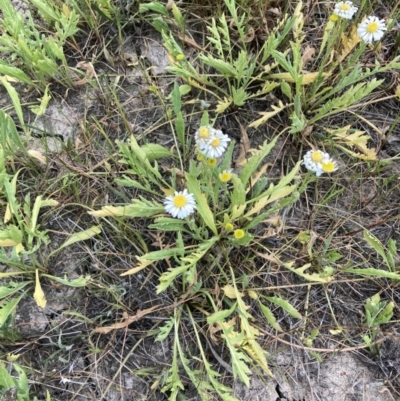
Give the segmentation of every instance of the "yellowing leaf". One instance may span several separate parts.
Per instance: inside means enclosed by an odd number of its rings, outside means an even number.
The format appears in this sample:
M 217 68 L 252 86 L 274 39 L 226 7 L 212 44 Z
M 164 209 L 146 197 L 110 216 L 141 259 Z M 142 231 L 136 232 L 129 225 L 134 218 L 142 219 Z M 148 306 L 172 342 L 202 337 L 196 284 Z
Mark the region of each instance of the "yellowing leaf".
M 138 260 L 139 264 L 135 267 L 119 275 L 122 276 L 123 276 L 135 274 L 140 271 L 142 270 L 151 264 L 155 262 L 154 260 L 150 260 L 139 258 L 141 257 L 136 256 L 136 257 Z
M 349 36 L 346 36 L 343 32 L 342 35 L 342 50 L 338 60 L 340 62 L 344 60 L 351 52 L 354 48 L 361 40 L 361 39 L 357 33 L 357 27 L 355 24 L 351 27 L 350 31 Z
M 320 74 L 319 72 L 315 72 L 311 73 L 306 72 L 299 76 L 302 78 L 301 85 L 308 85 L 314 82 L 318 77 L 319 76 L 328 77 L 332 74 L 330 73 L 324 73 Z M 289 74 L 291 73 L 275 73 L 277 74 L 272 74 L 267 77 L 269 78 L 280 79 L 286 82 L 293 83 L 295 82 L 295 79 Z
M 331 282 L 333 279 L 333 276 L 325 277 L 322 276 L 317 273 L 313 273 L 309 274 L 304 272 L 310 267 L 311 267 L 311 263 L 308 263 L 299 268 L 294 268 L 291 266 L 295 263 L 293 262 L 289 262 L 291 263 L 282 263 L 286 268 L 306 279 L 306 280 L 314 282 L 327 283 Z
M 39 116 L 43 115 L 46 111 L 48 104 L 51 99 L 51 97 L 48 93 L 49 89 L 49 85 L 47 85 L 45 91 L 44 95 L 43 95 L 42 99 L 37 99 L 40 100 L 40 105 L 31 107 L 31 111 L 37 115 Z
M 19 359 L 20 355 L 18 354 L 14 354 L 8 353 L 6 358 L 7 358 L 8 363 L 9 362 L 13 362 Z
M 395 94 L 400 101 L 400 85 L 397 85 L 395 92 Z
M 279 100 L 278 106 L 273 105 L 270 107 L 274 110 L 273 111 L 267 112 L 261 112 L 262 117 L 255 121 L 250 124 L 249 127 L 257 128 L 261 125 L 266 123 L 270 118 L 279 113 L 287 107 L 287 105 L 284 105 L 281 100 L 280 102 Z
M 325 128 L 326 131 L 332 134 L 336 142 L 336 143 L 343 144 L 347 147 L 337 146 L 342 149 L 347 153 L 362 160 L 376 161 L 377 157 L 376 148 L 368 148 L 367 145 L 368 140 L 370 140 L 370 136 L 363 131 L 359 130 L 350 131 L 351 127 L 350 124 L 346 126 L 335 130 Z M 357 148 L 362 154 L 354 152 L 347 148 L 353 148 L 353 147 Z
M 236 293 L 235 288 L 231 285 L 225 285 L 222 289 L 224 293 L 225 296 L 231 299 L 236 299 Z
M 287 185 L 276 190 L 262 198 L 259 201 L 255 202 L 254 206 L 244 215 L 244 217 L 248 217 L 254 214 L 259 212 L 261 210 L 268 204 L 291 194 L 297 187 L 297 185 Z
M 45 308 L 47 302 L 39 280 L 39 271 L 40 270 L 36 269 L 36 281 L 34 294 L 33 296 L 38 306 L 42 308 Z
M 258 295 L 256 291 L 252 290 L 248 290 L 247 293 L 249 297 L 256 300 L 258 299 Z
M 22 243 L 18 243 L 15 247 L 15 251 L 17 255 L 24 250 L 24 245 L 23 247 Z
M 217 107 L 216 110 L 217 113 L 222 113 L 231 105 L 232 101 L 232 99 L 229 99 L 225 97 L 224 100 L 222 100 L 218 101 Z
M 0 239 L 0 246 L 5 247 L 12 246 L 16 246 L 18 243 L 10 238 L 6 239 Z

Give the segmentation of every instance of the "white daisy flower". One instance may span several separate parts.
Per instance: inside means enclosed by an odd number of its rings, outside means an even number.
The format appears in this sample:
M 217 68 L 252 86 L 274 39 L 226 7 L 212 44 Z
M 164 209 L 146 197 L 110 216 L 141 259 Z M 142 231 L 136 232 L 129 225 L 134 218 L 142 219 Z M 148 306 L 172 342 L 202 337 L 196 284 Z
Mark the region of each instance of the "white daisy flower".
M 315 172 L 318 176 L 322 174 L 322 162 L 326 162 L 330 160 L 330 157 L 328 153 L 318 150 L 310 150 L 304 155 L 303 162 L 303 163 L 308 170 Z
M 372 43 L 379 40 L 383 37 L 384 33 L 387 29 L 384 20 L 380 20 L 380 19 L 374 16 L 369 16 L 363 21 L 362 21 L 357 30 L 358 34 L 363 41 L 367 43 Z
M 338 16 L 345 19 L 351 19 L 358 9 L 358 7 L 353 6 L 353 2 L 351 1 L 340 1 L 340 2 L 336 4 L 333 13 Z
M 321 174 L 324 173 L 331 173 L 337 170 L 337 162 L 331 158 L 327 159 L 329 160 L 325 160 L 321 162 L 321 170 L 322 170 Z
M 167 196 L 164 200 L 165 209 L 167 213 L 169 213 L 172 217 L 176 218 L 183 219 L 193 213 L 196 208 L 195 200 L 192 194 L 189 194 L 186 189 L 180 192 L 176 191 L 174 195 Z
M 215 137 L 215 132 L 218 130 L 216 130 L 210 126 L 202 126 L 196 131 L 195 136 L 195 140 L 196 142 L 199 147 L 203 146 L 207 144 Z
M 224 134 L 219 130 L 213 130 L 215 131 L 214 135 L 208 143 L 203 144 L 199 144 L 201 152 L 208 158 L 217 158 L 222 156 L 228 146 L 228 142 L 231 140 L 228 136 Z

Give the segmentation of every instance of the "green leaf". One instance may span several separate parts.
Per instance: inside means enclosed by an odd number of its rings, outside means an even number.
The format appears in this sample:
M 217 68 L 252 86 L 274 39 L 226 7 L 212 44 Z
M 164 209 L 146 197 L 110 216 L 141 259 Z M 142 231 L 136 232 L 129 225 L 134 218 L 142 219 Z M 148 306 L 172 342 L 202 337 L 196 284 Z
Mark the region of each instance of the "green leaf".
M 26 285 L 31 284 L 31 281 L 25 281 L 23 282 L 16 283 L 14 282 L 10 282 L 1 286 L 0 287 L 0 299 L 4 298 L 17 292 L 24 288 Z
M 239 89 L 232 88 L 232 95 L 233 103 L 238 106 L 243 106 L 248 98 L 249 98 L 249 94 L 245 91 L 243 87 L 237 88 Z
M 207 323 L 210 325 L 214 324 L 214 323 L 223 321 L 225 319 L 231 315 L 235 310 L 237 305 L 235 301 L 230 309 L 225 309 L 214 313 L 207 317 Z
M 26 290 L 18 297 L 12 298 L 9 300 L 2 301 L 2 302 L 0 306 L 0 328 L 4 325 L 10 315 L 13 313 L 21 299 L 26 295 Z
M 343 270 L 343 272 L 360 275 L 367 276 L 381 277 L 388 278 L 396 280 L 400 280 L 400 274 L 396 273 L 373 268 L 356 269 L 354 268 L 348 268 Z
M 213 232 L 216 236 L 218 234 L 213 213 L 208 205 L 206 196 L 202 193 L 200 188 L 200 184 L 196 177 L 190 174 L 186 174 L 187 185 L 189 193 L 193 194 L 196 201 L 197 212 L 199 213 L 202 218 L 204 222 Z
M 364 230 L 363 233 L 363 237 L 366 242 L 382 257 L 388 266 L 389 268 L 390 266 L 385 251 L 382 244 L 379 239 L 374 236 L 373 234 L 366 230 Z
M 280 297 L 273 296 L 269 297 L 265 297 L 266 299 L 282 308 L 291 316 L 298 319 L 302 319 L 302 315 L 287 301 Z
M 179 111 L 176 116 L 175 123 L 175 125 L 177 137 L 182 147 L 185 147 L 185 125 L 182 112 Z
M 180 85 L 179 88 L 180 95 L 183 96 L 189 93 L 192 89 L 193 88 L 189 85 L 185 85 L 187 84 L 183 85 Z
M 209 115 L 207 111 L 204 111 L 202 115 L 200 126 L 209 126 Z
M 152 3 L 140 4 L 139 9 L 139 13 L 144 13 L 150 11 L 152 11 L 161 14 L 166 17 L 169 17 L 169 15 L 166 7 L 163 5 L 157 2 L 150 2 Z
M 174 87 L 171 93 L 171 96 L 175 114 L 177 114 L 180 112 L 181 112 L 182 105 L 181 96 L 178 83 L 176 82 L 174 82 Z
M 293 98 L 293 94 L 291 88 L 291 87 L 287 82 L 283 80 L 281 83 L 281 89 L 282 93 L 286 95 L 289 99 L 291 102 Z
M 87 240 L 101 233 L 101 226 L 93 226 L 83 231 L 72 234 L 61 246 L 50 254 L 50 256 L 55 253 L 60 251 L 62 249 L 73 244 L 74 243 Z
M 239 206 L 244 204 L 246 200 L 246 192 L 243 184 L 239 177 L 236 175 L 232 175 L 233 190 L 231 194 L 231 205 L 234 206 Z
M 42 97 L 41 102 L 39 106 L 34 106 L 30 107 L 31 111 L 35 114 L 39 116 L 43 115 L 46 111 L 48 104 L 51 99 L 51 96 L 48 94 L 49 88 L 50 85 L 47 85 L 45 91 L 45 92 Z
M 269 307 L 263 304 L 259 301 L 259 305 L 262 312 L 265 317 L 270 325 L 271 325 L 271 327 L 280 332 L 283 332 L 283 330 L 279 324 L 276 320 L 276 319 Z
M 160 145 L 151 143 L 147 143 L 149 144 L 146 144 L 141 147 L 146 156 L 149 161 L 152 161 L 167 157 L 174 157 L 174 154 L 164 147 Z
M 165 324 L 159 327 L 159 332 L 156 338 L 156 341 L 164 341 L 167 337 L 171 331 L 171 330 L 174 326 L 174 318 L 171 317 L 169 320 L 164 323 Z
M 375 319 L 374 323 L 375 321 L 376 326 L 378 326 L 382 324 L 385 324 L 389 322 L 393 315 L 394 304 L 392 301 L 388 303 L 387 304 L 380 312 Z
M 15 369 L 19 376 L 16 382 L 18 389 L 18 399 L 29 401 L 30 397 L 29 396 L 29 386 L 27 377 L 25 372 L 22 367 L 21 368 L 18 364 L 14 363 L 13 368 Z
M 215 243 L 220 238 L 215 236 L 199 244 L 197 248 L 191 253 L 187 256 L 181 257 L 181 265 L 174 268 L 170 268 L 165 272 L 161 276 L 159 280 L 160 282 L 157 288 L 157 294 L 158 294 L 167 289 L 175 278 L 184 273 L 190 269 L 196 266 L 198 261 L 203 258 L 203 257 Z
M 17 386 L 17 384 L 13 377 L 11 376 L 6 367 L 3 361 L 0 361 L 0 389 L 5 390 L 10 389 Z
M 14 78 L 21 82 L 34 86 L 36 86 L 32 80 L 21 70 L 15 67 L 11 66 L 0 60 L 0 74 Z M 3 76 L 4 80 L 6 79 Z
M 41 277 L 47 277 L 53 280 L 70 287 L 83 287 L 87 285 L 90 281 L 91 279 L 91 275 L 81 276 L 75 279 L 69 280 L 66 276 L 63 278 L 58 277 L 47 274 L 41 274 Z
M 159 203 L 148 201 L 144 199 L 134 199 L 131 204 L 123 206 L 118 207 L 114 206 L 104 206 L 101 210 L 88 212 L 91 215 L 97 217 L 105 217 L 109 216 L 114 217 L 151 217 L 157 214 L 163 213 L 165 210 L 164 206 L 160 205 Z
M 235 69 L 230 63 L 223 60 L 217 59 L 211 56 L 205 56 L 202 52 L 199 56 L 200 60 L 206 65 L 210 66 L 214 68 L 221 73 L 226 76 L 236 77 L 237 73 Z
M 27 132 L 24 121 L 22 109 L 18 93 L 17 92 L 14 88 L 7 80 L 5 77 L 0 77 L 0 82 L 6 89 L 12 101 L 15 110 L 21 125 L 21 126 L 25 133 Z M 0 66 L 0 73 L 2 73 L 1 70 L 1 63 Z
M 160 218 L 155 219 L 154 223 L 148 226 L 150 229 L 154 229 L 164 231 L 179 231 L 177 232 L 187 231 L 186 226 L 186 221 L 184 220 L 173 218 L 164 217 L 160 217 Z

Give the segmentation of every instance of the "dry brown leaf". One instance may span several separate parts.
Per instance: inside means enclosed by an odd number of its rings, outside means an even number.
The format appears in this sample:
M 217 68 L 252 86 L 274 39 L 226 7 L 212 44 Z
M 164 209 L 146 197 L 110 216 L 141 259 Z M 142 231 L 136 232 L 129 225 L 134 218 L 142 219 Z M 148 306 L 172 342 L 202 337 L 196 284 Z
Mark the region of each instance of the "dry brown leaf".
M 274 14 L 279 17 L 280 16 L 282 15 L 281 11 L 277 8 L 272 8 L 268 9 L 269 10 L 267 11 L 273 14 Z
M 247 153 L 250 149 L 250 143 L 248 135 L 246 129 L 241 125 L 239 121 L 238 121 L 241 132 L 240 151 L 238 156 L 236 160 L 235 161 L 235 166 L 242 166 L 247 163 L 246 162 L 246 157 Z
M 78 135 L 75 139 L 74 144 L 76 152 L 77 151 L 82 147 L 83 143 L 79 138 Z
M 28 150 L 28 154 L 32 157 L 36 159 L 41 162 L 41 163 L 46 164 L 46 158 L 41 152 L 34 150 Z
M 87 83 L 88 78 L 92 78 L 96 75 L 93 64 L 89 62 L 82 61 L 77 63 L 76 68 L 83 69 L 86 73 L 86 77 L 85 77 L 78 81 L 74 81 L 73 84 L 76 86 L 83 85 Z
M 151 313 L 158 308 L 162 306 L 161 304 L 160 304 L 144 310 L 138 310 L 136 314 L 132 316 L 130 316 L 126 313 L 125 312 L 123 316 L 125 320 L 124 321 L 119 323 L 115 323 L 114 325 L 102 327 L 99 327 L 94 330 L 94 333 L 106 334 L 113 330 L 121 329 L 122 328 L 126 328 L 132 323 L 139 320 L 145 316 Z
M 315 48 L 308 46 L 305 49 L 301 58 L 302 64 L 303 66 L 307 64 L 308 62 L 313 60 L 316 52 Z

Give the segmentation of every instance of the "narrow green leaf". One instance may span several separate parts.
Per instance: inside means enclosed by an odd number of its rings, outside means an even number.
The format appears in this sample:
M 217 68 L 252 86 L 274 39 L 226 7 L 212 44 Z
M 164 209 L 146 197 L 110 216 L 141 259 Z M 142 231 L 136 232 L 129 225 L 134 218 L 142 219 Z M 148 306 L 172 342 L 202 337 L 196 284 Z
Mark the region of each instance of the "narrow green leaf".
M 171 331 L 171 330 L 174 326 L 174 318 L 171 317 L 168 321 L 166 321 L 163 325 L 159 327 L 159 332 L 156 338 L 156 341 L 164 341 L 167 337 Z
M 101 226 L 93 226 L 83 231 L 72 234 L 58 249 L 52 252 L 52 254 L 59 251 L 64 248 L 73 244 L 80 241 L 84 241 L 91 238 L 96 235 L 101 233 Z
M 163 5 L 157 2 L 152 2 L 150 3 L 144 4 L 140 4 L 139 9 L 139 13 L 144 13 L 150 11 L 152 11 L 161 14 L 166 17 L 170 16 L 169 15 L 166 7 Z
M 71 280 L 65 277 L 63 278 L 54 276 L 47 274 L 41 274 L 41 277 L 47 277 L 51 279 L 67 286 L 74 287 L 83 287 L 87 285 L 91 279 L 91 275 L 81 276 L 75 279 Z
M 373 234 L 366 230 L 364 230 L 363 233 L 363 237 L 366 242 L 382 257 L 388 266 L 389 268 L 389 262 L 382 244 L 379 239 L 374 236 Z
M 348 268 L 349 269 L 344 269 L 343 272 L 367 276 L 381 277 L 388 278 L 396 280 L 400 280 L 400 274 L 392 272 L 371 268 L 358 269 Z
M 207 322 L 210 326 L 211 325 L 216 322 L 219 322 L 225 319 L 230 316 L 234 312 L 237 305 L 235 301 L 230 309 L 225 309 L 214 313 L 207 317 Z
M 14 78 L 21 82 L 23 82 L 30 85 L 35 86 L 32 80 L 21 70 L 15 67 L 6 64 L 2 61 L 0 59 L 0 74 Z
M 149 143 L 144 145 L 141 148 L 144 152 L 146 156 L 149 161 L 153 161 L 159 159 L 167 157 L 173 157 L 174 155 L 173 153 L 164 147 L 158 144 Z
M 0 286 L 0 299 L 2 299 L 19 291 L 25 287 L 27 285 L 31 283 L 31 281 L 25 281 L 18 283 L 10 282 L 4 285 Z
M 270 297 L 265 297 L 266 299 L 282 308 L 287 312 L 293 317 L 298 319 L 302 319 L 302 315 L 287 301 L 280 297 L 272 296 Z
M 280 332 L 283 332 L 283 330 L 279 324 L 276 320 L 276 319 L 269 307 L 263 304 L 259 301 L 259 305 L 262 312 L 270 325 L 276 330 Z
M 9 300 L 2 301 L 1 305 L 0 306 L 0 327 L 2 327 L 5 323 L 10 315 L 13 313 L 21 299 L 26 295 L 26 290 L 18 297 L 12 298 Z
M 215 223 L 213 212 L 211 210 L 208 205 L 206 196 L 202 193 L 200 188 L 200 184 L 196 177 L 189 174 L 186 174 L 187 185 L 189 193 L 193 194 L 197 204 L 197 210 L 204 222 L 213 232 L 216 236 L 218 234 L 217 229 Z
M 27 132 L 26 129 L 23 117 L 23 114 L 21 105 L 18 93 L 17 92 L 13 86 L 9 83 L 5 77 L 0 77 L 0 82 L 6 89 L 12 101 L 15 110 L 21 125 L 21 126 L 25 133 Z M 1 74 L 1 69 L 0 72 Z

